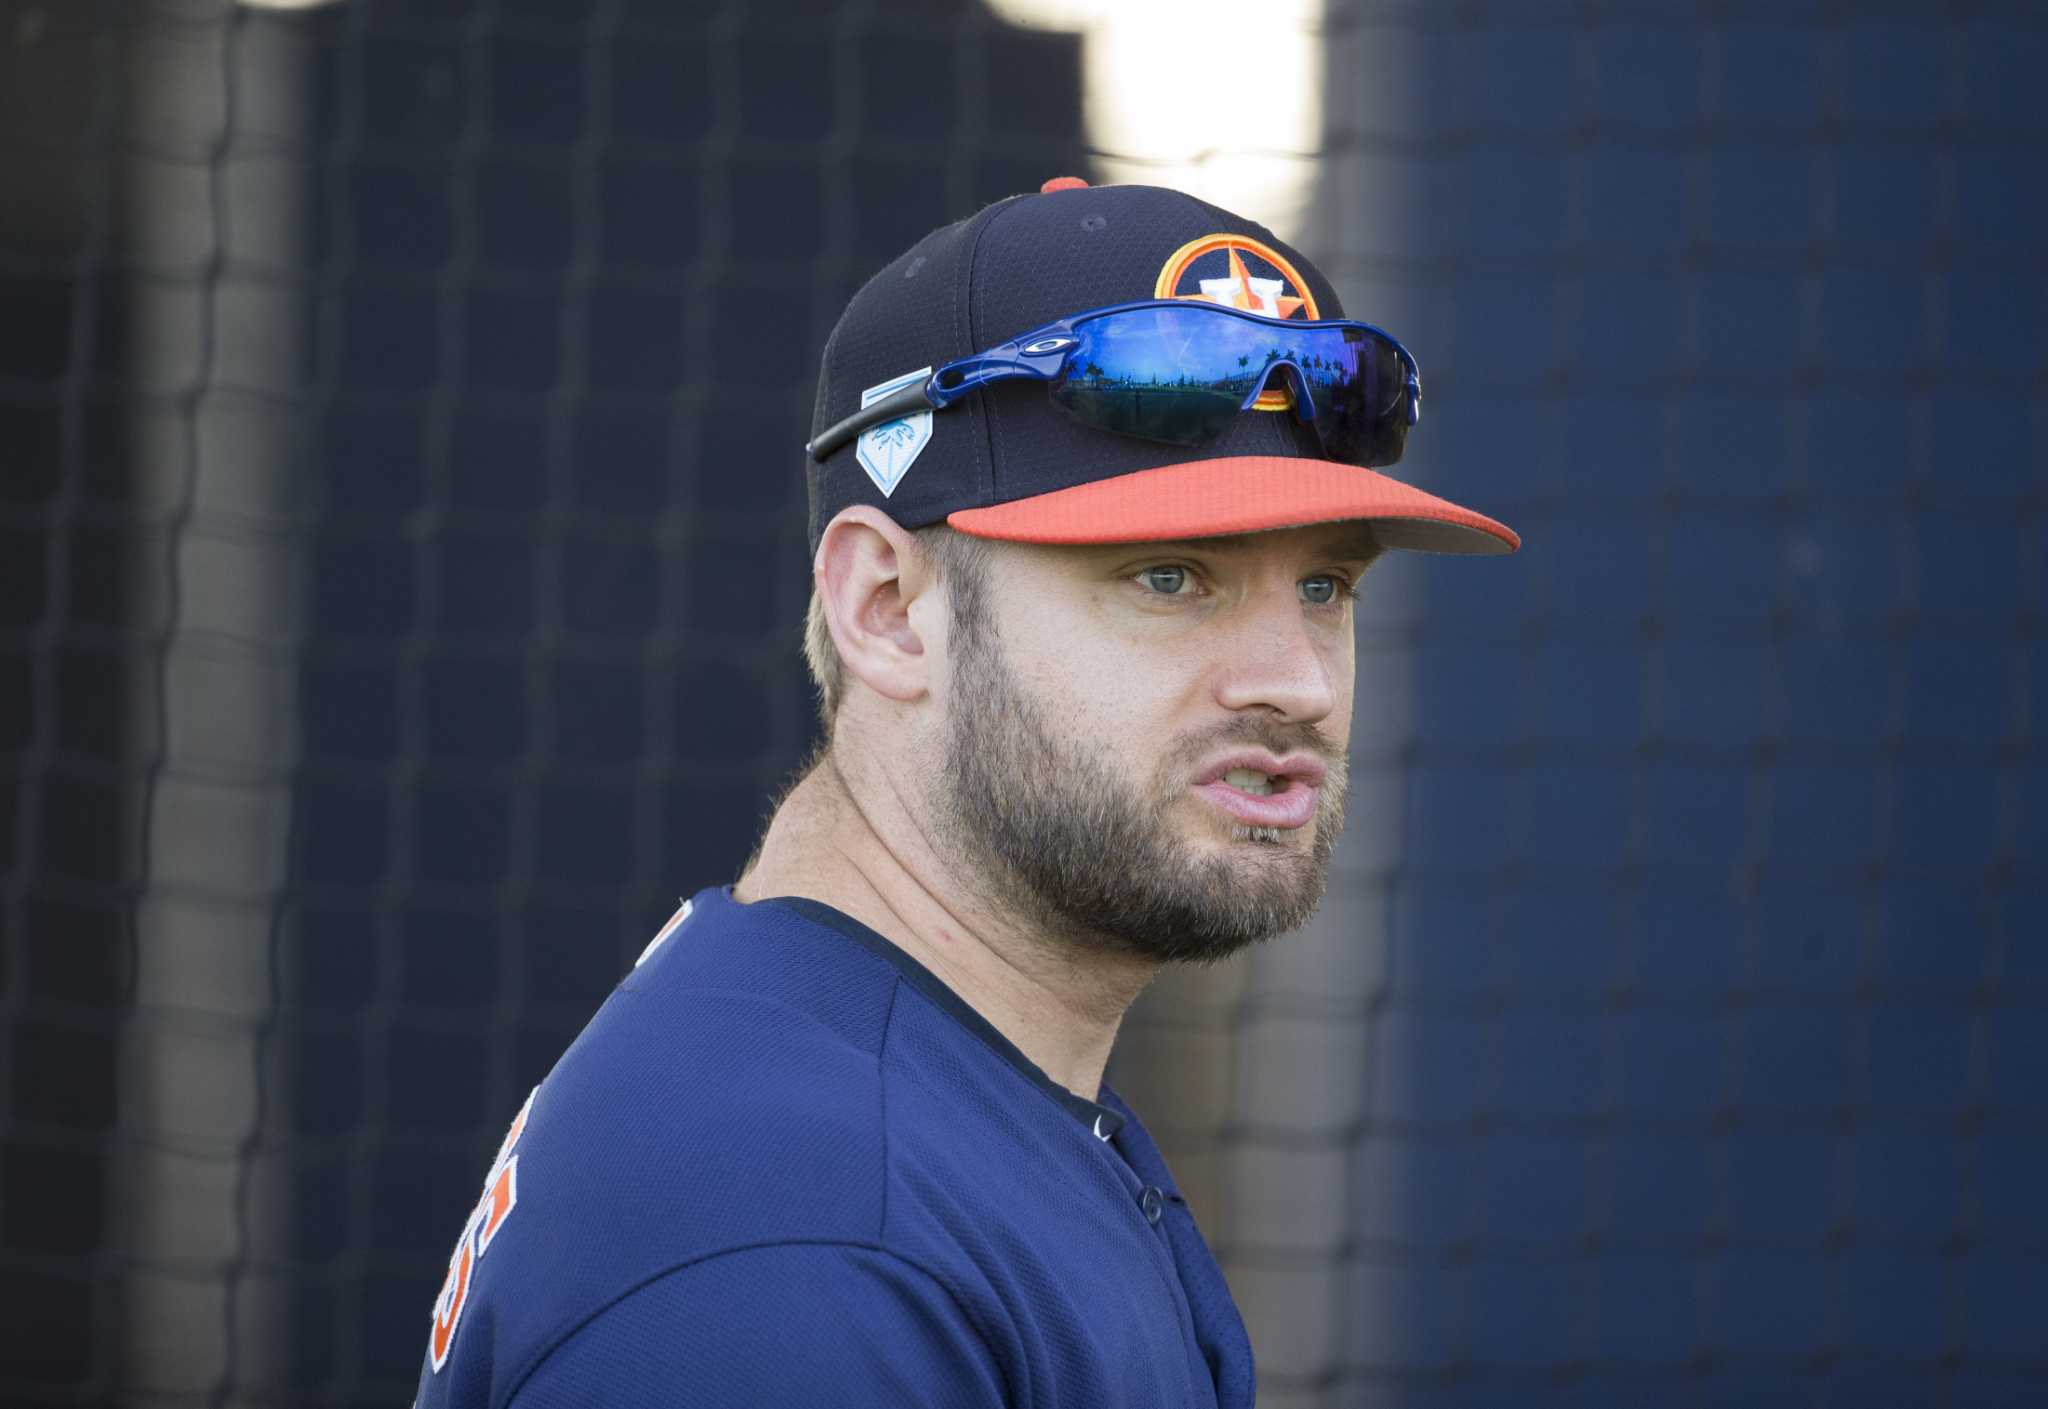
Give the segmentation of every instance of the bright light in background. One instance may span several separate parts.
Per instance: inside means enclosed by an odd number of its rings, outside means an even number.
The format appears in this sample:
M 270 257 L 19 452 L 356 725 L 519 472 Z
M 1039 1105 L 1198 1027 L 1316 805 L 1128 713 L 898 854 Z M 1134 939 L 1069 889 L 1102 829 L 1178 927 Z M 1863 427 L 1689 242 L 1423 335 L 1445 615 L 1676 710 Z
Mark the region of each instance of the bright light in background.
M 1083 35 L 1084 120 L 1103 180 L 1177 187 L 1266 224 L 1291 244 L 1307 229 L 1307 200 L 1323 130 L 1322 0 L 1261 0 L 1256 5 L 1220 0 L 987 0 L 994 13 L 1020 27 L 1069 31 Z
M 1361 680 L 1351 730 L 1353 815 L 1334 861 L 1331 890 L 1310 925 L 1233 963 L 1202 969 L 1168 968 L 1137 1003 L 1116 1052 L 1119 1085 L 1173 1141 L 1176 1176 L 1212 1238 L 1257 1352 L 1262 1398 L 1309 1406 L 1342 1366 L 1355 1329 L 1399 1309 L 1354 1301 L 1347 1261 L 1350 1137 L 1366 1111 L 1369 1025 L 1357 1019 L 1385 953 L 1386 881 L 1401 852 L 1402 755 L 1412 697 L 1412 647 L 1403 629 L 1413 579 L 1386 568 L 1359 611 Z M 1399 208 L 1390 177 L 1358 159 L 1323 160 L 1326 127 L 1354 121 L 1383 125 L 1402 96 L 1398 45 L 1339 38 L 1349 63 L 1331 63 L 1322 0 L 984 0 L 999 17 L 1018 26 L 1080 35 L 1084 127 L 1099 179 L 1177 187 L 1265 225 L 1335 273 L 1362 248 L 1354 228 L 1361 212 Z M 1326 114 L 1326 70 L 1357 86 Z M 1372 313 L 1387 316 L 1383 289 L 1371 296 Z M 1277 1105 L 1254 1093 L 1285 1092 Z
M 127 37 L 131 75 L 120 138 L 129 259 L 143 275 L 129 281 L 128 441 L 139 520 L 130 617 L 150 646 L 130 678 L 131 756 L 149 764 L 137 797 L 132 1007 L 122 1034 L 122 1128 L 130 1144 L 108 1226 L 125 1229 L 120 1337 L 111 1366 L 126 1404 L 205 1403 L 231 1409 L 281 1402 L 292 1356 L 288 1251 L 296 1174 L 277 1137 L 291 1125 L 282 1057 L 296 935 L 286 908 L 299 729 L 298 654 L 304 635 L 303 357 L 313 293 L 307 257 L 313 166 L 309 156 L 313 32 L 270 6 L 228 23 L 195 23 L 172 5 L 139 6 Z

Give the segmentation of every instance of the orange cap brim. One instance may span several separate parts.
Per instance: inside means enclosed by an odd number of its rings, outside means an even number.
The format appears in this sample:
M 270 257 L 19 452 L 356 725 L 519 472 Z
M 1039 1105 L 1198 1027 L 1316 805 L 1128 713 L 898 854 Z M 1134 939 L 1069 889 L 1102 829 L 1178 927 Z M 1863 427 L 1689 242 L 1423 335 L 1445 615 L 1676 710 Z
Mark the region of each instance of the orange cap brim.
M 971 536 L 1042 544 L 1096 544 L 1201 538 L 1349 520 L 1374 520 L 1376 535 L 1386 547 L 1445 553 L 1495 555 L 1516 551 L 1520 536 L 1499 522 L 1371 470 L 1323 460 L 1277 456 L 1235 456 L 1189 462 L 1140 471 L 983 508 L 956 511 L 947 516 L 948 525 Z

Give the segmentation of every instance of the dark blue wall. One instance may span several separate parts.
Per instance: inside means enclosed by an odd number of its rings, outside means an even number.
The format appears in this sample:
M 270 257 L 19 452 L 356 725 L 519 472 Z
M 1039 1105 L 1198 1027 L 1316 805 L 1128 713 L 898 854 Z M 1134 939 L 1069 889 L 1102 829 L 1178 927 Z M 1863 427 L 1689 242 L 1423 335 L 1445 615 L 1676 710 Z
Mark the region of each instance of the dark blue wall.
M 1414 746 L 1385 1045 L 1415 1050 L 1415 1083 L 1371 1115 L 1422 1201 L 1400 1231 L 1413 1281 L 1368 1254 L 1367 1273 L 1410 1294 L 1400 1326 L 1362 1343 L 1344 1380 L 1362 1403 L 2038 1403 L 2048 1392 L 2048 1326 L 2039 1313 L 2048 1189 L 2048 643 L 2048 417 L 2048 241 L 2048 32 L 2002 7 L 1644 6 L 1538 16 L 1503 5 L 1430 13 L 1402 31 L 1428 79 L 1396 147 L 1419 169 L 1443 340 L 1425 433 L 1443 479 L 1518 526 L 1528 543 L 1510 575 L 1442 559 L 1424 569 Z

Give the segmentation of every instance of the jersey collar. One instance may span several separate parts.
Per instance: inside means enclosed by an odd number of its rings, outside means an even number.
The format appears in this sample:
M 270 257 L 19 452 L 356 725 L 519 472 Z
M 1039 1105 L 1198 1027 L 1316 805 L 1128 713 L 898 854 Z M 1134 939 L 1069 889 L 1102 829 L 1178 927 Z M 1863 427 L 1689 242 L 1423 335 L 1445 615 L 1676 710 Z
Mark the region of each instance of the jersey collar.
M 1127 1117 L 1112 1105 L 1088 1100 L 1056 1082 L 958 994 L 903 949 L 841 911 L 809 897 L 782 896 L 755 902 L 783 907 L 814 923 L 844 936 L 895 965 L 901 976 L 1016 1070 L 1051 1097 L 1100 1140 L 1109 1141 L 1124 1125 Z M 721 890 L 727 901 L 732 901 L 730 886 Z M 1106 1086 L 1102 1092 L 1112 1100 L 1116 1099 Z

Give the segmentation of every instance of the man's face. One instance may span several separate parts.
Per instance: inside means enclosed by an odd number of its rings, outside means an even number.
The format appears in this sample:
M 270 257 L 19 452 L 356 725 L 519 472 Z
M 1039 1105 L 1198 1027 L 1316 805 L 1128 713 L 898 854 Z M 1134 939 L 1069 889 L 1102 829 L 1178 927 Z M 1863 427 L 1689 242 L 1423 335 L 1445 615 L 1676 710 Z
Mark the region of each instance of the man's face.
M 990 544 L 982 572 L 952 572 L 944 751 L 930 799 L 943 838 L 989 899 L 1058 932 L 1077 933 L 1098 947 L 1168 961 L 1212 962 L 1304 923 L 1319 901 L 1342 820 L 1353 681 L 1351 594 L 1376 551 L 1360 526 L 1328 525 L 1182 543 L 1059 548 Z

